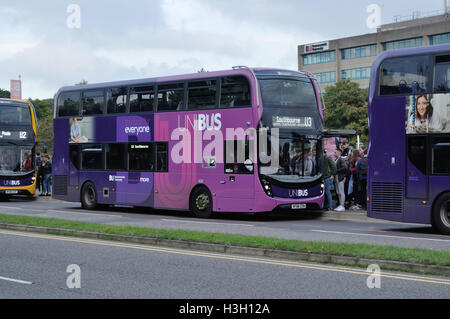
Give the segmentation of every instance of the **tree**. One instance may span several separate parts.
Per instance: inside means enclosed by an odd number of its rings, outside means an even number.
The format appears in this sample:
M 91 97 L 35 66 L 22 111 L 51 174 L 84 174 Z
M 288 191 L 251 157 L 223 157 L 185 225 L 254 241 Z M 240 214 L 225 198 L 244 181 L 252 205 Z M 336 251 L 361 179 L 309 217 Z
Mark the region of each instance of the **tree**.
M 34 106 L 36 111 L 37 119 L 40 120 L 50 115 L 52 115 L 53 106 L 53 102 L 54 100 L 50 98 L 41 100 L 39 99 L 34 99 L 34 100 L 30 98 L 29 100 Z
M 4 90 L 0 88 L 0 98 L 10 98 L 10 91 L 6 90 Z
M 334 85 L 326 87 L 324 98 L 326 108 L 324 112 L 325 118 L 325 127 L 329 129 L 351 129 L 355 130 L 357 135 L 360 135 L 360 141 L 367 145 L 368 141 L 368 105 L 367 101 L 368 93 L 368 89 L 361 89 L 358 84 L 347 79 L 338 82 Z M 356 144 L 356 136 L 351 139 L 351 143 Z
M 44 118 L 39 121 L 37 129 L 37 138 L 38 144 L 36 152 L 41 152 L 42 155 L 44 148 L 44 143 L 47 147 L 47 153 L 51 154 L 52 152 L 53 154 L 53 116 L 50 114 Z
M 88 81 L 83 79 L 80 81 L 81 82 L 74 84 L 77 85 L 84 85 L 88 84 Z

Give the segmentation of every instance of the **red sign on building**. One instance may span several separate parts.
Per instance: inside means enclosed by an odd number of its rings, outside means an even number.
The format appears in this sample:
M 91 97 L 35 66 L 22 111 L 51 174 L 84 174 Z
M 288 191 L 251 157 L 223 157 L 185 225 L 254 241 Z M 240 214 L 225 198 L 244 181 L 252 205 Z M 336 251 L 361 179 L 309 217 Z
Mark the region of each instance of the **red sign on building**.
M 10 87 L 11 99 L 22 99 L 22 93 L 21 84 L 21 80 L 11 80 L 10 83 Z

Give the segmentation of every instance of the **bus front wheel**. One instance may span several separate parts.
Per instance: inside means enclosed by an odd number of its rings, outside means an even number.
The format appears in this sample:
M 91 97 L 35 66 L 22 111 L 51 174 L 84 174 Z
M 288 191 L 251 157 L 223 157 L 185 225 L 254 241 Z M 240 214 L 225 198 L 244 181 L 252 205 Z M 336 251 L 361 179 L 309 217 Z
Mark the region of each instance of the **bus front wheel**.
M 92 182 L 88 182 L 83 185 L 81 193 L 81 199 L 82 207 L 85 209 L 92 210 L 96 208 L 97 208 L 98 204 L 97 203 L 97 192 L 95 186 Z
M 212 197 L 210 192 L 207 187 L 202 186 L 198 186 L 192 193 L 190 199 L 190 207 L 192 212 L 196 217 L 203 218 L 207 218 L 211 216 L 212 210 Z
M 445 193 L 439 197 L 435 204 L 433 209 L 432 224 L 435 229 L 440 233 L 450 235 L 450 193 Z

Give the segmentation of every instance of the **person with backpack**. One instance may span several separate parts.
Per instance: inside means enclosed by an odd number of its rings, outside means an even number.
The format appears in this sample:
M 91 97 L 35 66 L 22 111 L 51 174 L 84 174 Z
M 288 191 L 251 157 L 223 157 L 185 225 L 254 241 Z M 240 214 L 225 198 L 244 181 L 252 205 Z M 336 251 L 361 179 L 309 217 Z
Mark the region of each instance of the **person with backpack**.
M 327 155 L 327 151 L 325 149 L 324 152 L 322 164 L 322 170 L 321 170 L 324 181 L 325 189 L 325 198 L 324 209 L 328 210 L 329 211 L 333 210 L 333 206 L 332 195 L 331 191 L 334 175 L 335 175 L 337 171 L 335 163 L 332 158 Z
M 367 148 L 366 148 L 362 146 L 360 149 L 361 153 L 361 157 L 359 161 L 357 162 L 356 169 L 359 182 L 359 188 L 360 200 L 359 205 L 361 205 L 361 208 L 365 210 L 367 209 L 366 205 L 367 189 L 367 173 L 368 163 L 367 152 Z

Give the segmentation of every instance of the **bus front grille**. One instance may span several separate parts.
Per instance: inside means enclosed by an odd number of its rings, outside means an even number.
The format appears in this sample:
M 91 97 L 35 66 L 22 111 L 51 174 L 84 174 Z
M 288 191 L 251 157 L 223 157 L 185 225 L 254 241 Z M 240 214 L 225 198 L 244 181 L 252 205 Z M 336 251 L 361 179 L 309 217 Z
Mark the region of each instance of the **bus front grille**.
M 396 213 L 402 213 L 403 209 L 403 200 L 402 183 L 382 182 L 374 182 L 371 186 L 372 195 L 370 199 L 371 203 L 371 209 L 373 212 Z
M 53 189 L 53 193 L 56 195 L 67 195 L 67 175 L 56 175 L 54 176 Z

